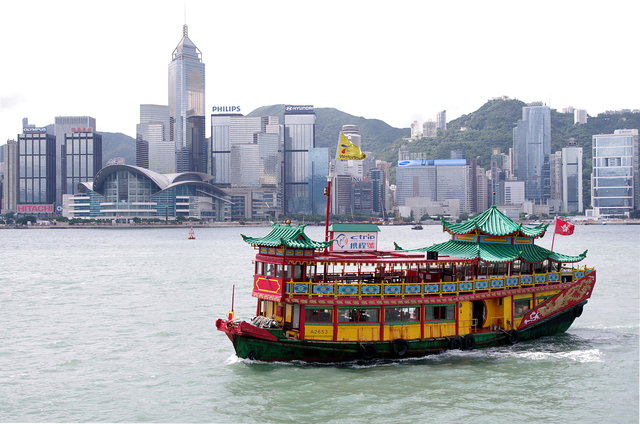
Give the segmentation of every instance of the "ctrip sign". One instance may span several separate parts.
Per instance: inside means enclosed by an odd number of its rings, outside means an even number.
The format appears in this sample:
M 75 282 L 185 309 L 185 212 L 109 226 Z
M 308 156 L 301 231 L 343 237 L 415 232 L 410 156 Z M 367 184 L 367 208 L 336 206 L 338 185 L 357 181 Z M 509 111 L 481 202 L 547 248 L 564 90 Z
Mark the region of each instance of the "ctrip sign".
M 352 232 L 344 231 L 346 232 L 334 233 L 334 242 L 332 246 L 332 251 L 372 251 L 377 250 L 377 232 Z
M 17 213 L 29 213 L 48 214 L 52 214 L 54 211 L 54 204 L 17 204 Z

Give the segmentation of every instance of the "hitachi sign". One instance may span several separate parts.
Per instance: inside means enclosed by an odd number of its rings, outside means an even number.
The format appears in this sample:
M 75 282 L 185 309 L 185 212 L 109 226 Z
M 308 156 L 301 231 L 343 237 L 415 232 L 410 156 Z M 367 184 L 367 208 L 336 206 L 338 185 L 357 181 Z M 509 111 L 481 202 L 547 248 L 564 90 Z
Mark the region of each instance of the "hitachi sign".
M 50 214 L 53 213 L 54 208 L 54 204 L 17 204 L 17 213 L 46 213 Z
M 242 111 L 241 110 L 240 106 L 213 106 L 212 108 L 212 112 L 215 113 L 239 113 Z

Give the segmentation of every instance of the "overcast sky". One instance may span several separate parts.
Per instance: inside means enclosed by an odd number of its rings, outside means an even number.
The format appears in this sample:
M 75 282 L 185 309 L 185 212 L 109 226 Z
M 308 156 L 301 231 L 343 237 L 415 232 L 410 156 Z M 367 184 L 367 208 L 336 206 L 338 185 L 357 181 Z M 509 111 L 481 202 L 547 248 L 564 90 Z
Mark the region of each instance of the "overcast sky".
M 446 108 L 448 121 L 474 111 L 492 97 L 506 96 L 527 102 L 542 101 L 556 109 L 572 106 L 587 110 L 590 116 L 610 109 L 640 109 L 640 93 L 638 53 L 640 1 L 477 1 L 231 0 L 107 0 L 22 0 L 0 3 L 0 35 L 3 59 L 0 74 L 0 144 L 20 133 L 23 116 L 40 127 L 53 122 L 55 116 L 88 115 L 96 118 L 98 131 L 119 132 L 134 136 L 141 103 L 167 104 L 167 80 L 172 51 L 181 39 L 185 13 L 191 39 L 202 52 L 206 70 L 206 100 L 208 112 L 213 105 L 240 106 L 245 114 L 258 107 L 273 104 L 311 104 L 317 107 L 333 107 L 357 116 L 380 119 L 396 127 L 409 127 L 412 121 L 434 119 L 437 112 Z

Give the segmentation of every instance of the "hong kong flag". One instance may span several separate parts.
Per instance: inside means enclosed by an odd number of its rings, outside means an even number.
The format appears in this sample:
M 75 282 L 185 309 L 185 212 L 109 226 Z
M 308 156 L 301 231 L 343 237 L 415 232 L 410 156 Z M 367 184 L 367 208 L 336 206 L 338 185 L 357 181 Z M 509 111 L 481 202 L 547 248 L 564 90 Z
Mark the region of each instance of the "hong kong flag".
M 573 234 L 574 230 L 574 224 L 571 223 L 558 218 L 556 219 L 555 228 L 555 233 L 553 234 L 558 234 L 567 236 Z

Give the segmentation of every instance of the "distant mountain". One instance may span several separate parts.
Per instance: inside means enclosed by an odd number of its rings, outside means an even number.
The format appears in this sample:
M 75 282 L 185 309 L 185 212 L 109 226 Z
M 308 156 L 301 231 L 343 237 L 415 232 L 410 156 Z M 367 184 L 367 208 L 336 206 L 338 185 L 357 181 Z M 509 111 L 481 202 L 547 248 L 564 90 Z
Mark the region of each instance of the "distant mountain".
M 316 147 L 323 147 L 336 148 L 340 132 L 343 125 L 348 124 L 353 124 L 358 125 L 362 139 L 363 147 L 363 151 L 378 152 L 383 150 L 394 143 L 394 141 L 400 138 L 410 136 L 410 131 L 408 128 L 404 129 L 395 128 L 378 119 L 370 119 L 354 116 L 334 108 L 316 108 Z M 270 115 L 279 117 L 280 123 L 284 123 L 284 104 L 265 106 L 256 109 L 247 115 L 250 116 L 265 116 Z
M 129 165 L 135 165 L 136 161 L 136 139 L 122 133 L 98 132 L 98 134 L 102 135 L 102 149 L 103 167 L 105 166 L 107 161 L 116 157 L 121 157 L 125 159 L 125 163 Z

